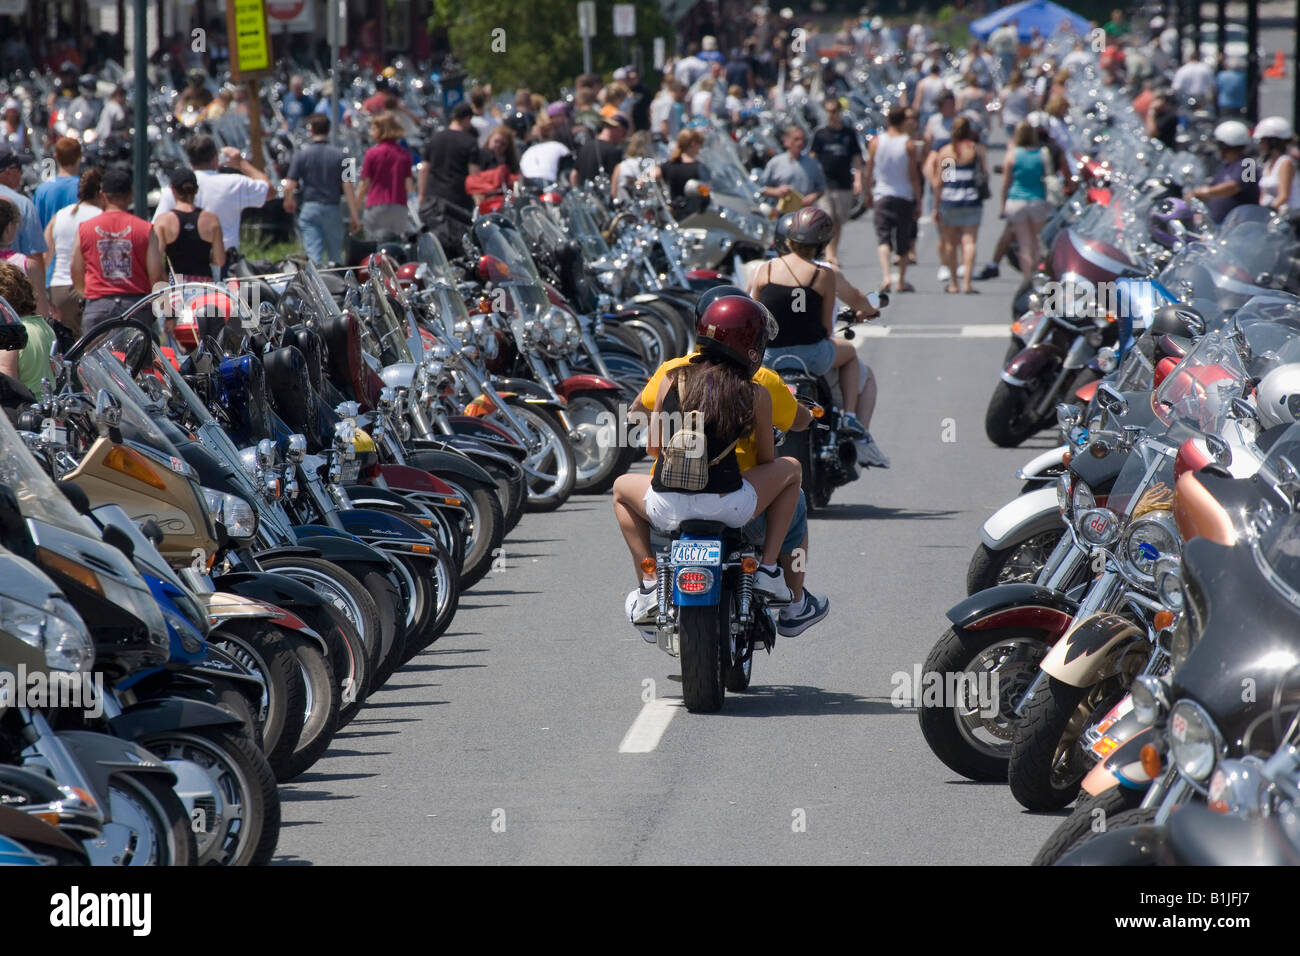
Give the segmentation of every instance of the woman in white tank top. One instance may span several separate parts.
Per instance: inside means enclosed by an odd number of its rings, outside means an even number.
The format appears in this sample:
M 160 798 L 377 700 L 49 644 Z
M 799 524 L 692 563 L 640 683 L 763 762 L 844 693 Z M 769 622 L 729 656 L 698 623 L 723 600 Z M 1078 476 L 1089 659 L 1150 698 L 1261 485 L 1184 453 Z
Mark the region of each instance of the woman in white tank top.
M 1296 164 L 1286 150 L 1295 133 L 1289 121 L 1282 117 L 1268 117 L 1258 122 L 1254 135 L 1259 144 L 1262 175 L 1259 181 L 1260 204 L 1275 209 L 1286 207 L 1293 210 L 1300 209 L 1300 176 L 1296 175 Z
M 103 172 L 93 167 L 83 172 L 79 183 L 77 203 L 58 210 L 45 228 L 45 241 L 54 256 L 48 281 L 49 298 L 60 322 L 79 337 L 81 328 L 81 304 L 74 291 L 70 268 L 80 224 L 103 213 L 104 202 L 100 185 Z

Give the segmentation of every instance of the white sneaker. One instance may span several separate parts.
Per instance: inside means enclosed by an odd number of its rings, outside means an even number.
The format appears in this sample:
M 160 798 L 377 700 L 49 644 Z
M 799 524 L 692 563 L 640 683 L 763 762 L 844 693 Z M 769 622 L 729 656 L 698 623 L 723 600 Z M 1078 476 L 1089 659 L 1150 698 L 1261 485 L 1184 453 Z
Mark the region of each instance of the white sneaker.
M 885 468 L 890 468 L 890 461 L 868 433 L 865 438 L 855 441 L 858 459 L 858 463 L 863 466 Z
M 805 588 L 806 599 L 800 609 L 792 613 L 790 608 L 783 609 L 778 617 L 777 628 L 779 634 L 786 637 L 796 637 L 825 618 L 829 611 L 829 602 L 827 598 L 819 596 Z
M 628 595 L 625 602 L 625 608 L 629 621 L 635 625 L 655 623 L 658 608 L 657 599 L 657 587 L 652 587 L 647 591 L 639 587 L 631 591 Z
M 951 272 L 947 266 L 940 266 L 937 273 L 937 281 L 944 283 L 948 282 L 952 280 L 952 276 Z
M 767 571 L 761 565 L 754 575 L 754 584 L 755 590 L 764 594 L 770 603 L 790 603 L 792 596 L 791 592 L 785 581 L 781 568 L 778 566 L 775 571 Z

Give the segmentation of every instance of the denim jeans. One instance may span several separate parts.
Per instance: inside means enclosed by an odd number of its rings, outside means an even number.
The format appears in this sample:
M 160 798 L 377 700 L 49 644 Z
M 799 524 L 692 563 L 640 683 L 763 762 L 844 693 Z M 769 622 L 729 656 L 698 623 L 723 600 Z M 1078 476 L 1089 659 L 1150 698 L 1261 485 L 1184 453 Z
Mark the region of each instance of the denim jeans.
M 314 263 L 342 262 L 345 227 L 343 204 L 335 205 L 308 201 L 301 206 L 298 223 L 307 257 Z

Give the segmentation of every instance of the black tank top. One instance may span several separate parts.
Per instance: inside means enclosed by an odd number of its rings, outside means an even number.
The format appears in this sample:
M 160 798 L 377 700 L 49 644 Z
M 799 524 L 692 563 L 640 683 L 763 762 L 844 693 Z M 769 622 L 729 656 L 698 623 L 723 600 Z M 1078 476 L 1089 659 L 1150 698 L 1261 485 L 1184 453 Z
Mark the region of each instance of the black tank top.
M 707 482 L 704 488 L 691 494 L 726 494 L 739 490 L 742 486 L 741 474 L 733 447 L 724 457 L 709 469 Z M 673 384 L 664 395 L 661 414 L 674 416 L 668 420 L 674 424 L 680 424 L 680 399 L 677 384 L 686 368 L 680 368 Z M 712 461 L 732 439 L 724 441 L 706 419 L 704 426 L 706 441 L 706 461 Z M 664 486 L 660 479 L 662 460 L 661 455 L 655 462 L 652 472 L 651 488 L 661 493 L 683 493 L 681 489 Z M 669 427 L 662 438 L 665 443 L 677 429 Z
M 768 348 L 817 344 L 828 337 L 822 321 L 823 296 L 810 285 L 780 285 L 770 281 L 773 266 L 768 265 L 769 282 L 760 290 L 759 300 L 771 312 L 779 327 L 778 333 L 768 344 Z
M 180 222 L 180 230 L 176 239 L 167 245 L 165 254 L 173 271 L 179 275 L 185 275 L 207 277 L 211 275 L 211 243 L 201 238 L 198 229 L 198 222 L 201 211 L 197 208 L 190 212 L 183 212 L 178 209 L 171 210 Z

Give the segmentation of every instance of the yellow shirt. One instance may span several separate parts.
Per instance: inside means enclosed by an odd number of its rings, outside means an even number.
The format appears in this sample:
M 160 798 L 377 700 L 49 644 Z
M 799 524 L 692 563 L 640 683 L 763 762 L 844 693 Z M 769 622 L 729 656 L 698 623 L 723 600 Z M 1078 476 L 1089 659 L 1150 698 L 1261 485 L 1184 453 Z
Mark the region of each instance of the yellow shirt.
M 774 427 L 787 432 L 794 422 L 798 408 L 798 403 L 778 373 L 766 367 L 761 367 L 751 381 L 764 387 L 771 395 Z M 640 398 L 647 409 L 652 411 L 664 376 L 670 371 L 687 364 L 692 356 L 684 356 L 664 362 L 656 371 L 643 389 Z M 757 464 L 757 445 L 755 436 L 751 433 L 738 440 L 735 451 L 739 468 L 743 472 Z

